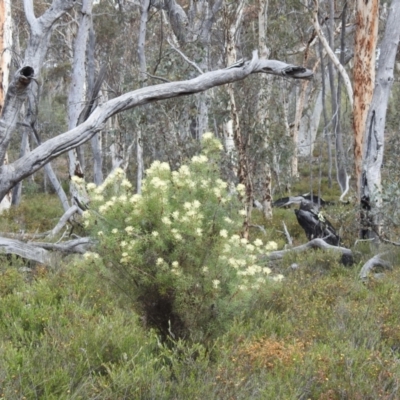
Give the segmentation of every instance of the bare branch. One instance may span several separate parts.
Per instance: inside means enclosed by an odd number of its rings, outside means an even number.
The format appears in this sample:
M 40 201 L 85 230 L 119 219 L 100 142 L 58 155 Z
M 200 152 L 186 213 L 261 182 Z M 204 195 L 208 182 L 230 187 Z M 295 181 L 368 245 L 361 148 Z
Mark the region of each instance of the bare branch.
M 296 79 L 312 79 L 313 72 L 305 68 L 274 60 L 259 59 L 255 51 L 252 60 L 245 62 L 243 66 L 235 68 L 225 69 L 208 72 L 190 80 L 173 82 L 145 87 L 119 96 L 97 107 L 85 122 L 65 133 L 48 140 L 28 154 L 11 164 L 0 167 L 0 171 L 2 179 L 0 183 L 0 199 L 20 180 L 32 174 L 54 158 L 84 143 L 103 128 L 108 118 L 120 112 L 142 105 L 157 101 L 201 92 L 214 87 L 241 80 L 254 73 L 264 73 Z
M 34 13 L 33 0 L 24 0 L 24 9 L 26 18 L 31 30 L 34 31 L 38 29 L 38 25 L 37 20 Z
M 72 216 L 76 213 L 80 213 L 82 211 L 75 205 L 74 205 L 68 209 L 60 219 L 56 226 L 53 229 L 49 234 L 49 238 L 51 238 L 57 235 L 60 231 L 67 223 Z
M 309 249 L 316 249 L 316 248 L 320 249 L 331 250 L 340 253 L 345 256 L 352 257 L 353 255 L 352 250 L 342 247 L 330 245 L 320 238 L 317 238 L 312 240 L 305 244 L 292 248 L 286 250 L 274 251 L 265 256 L 261 257 L 261 259 L 265 259 L 276 260 L 281 259 L 287 254 L 293 252 L 302 252 Z
M 323 33 L 319 23 L 318 16 L 318 12 L 319 4 L 318 0 L 314 0 L 313 18 L 312 18 L 314 27 L 319 38 L 325 50 L 338 70 L 342 77 L 347 91 L 351 107 L 353 107 L 353 91 L 350 79 L 345 69 L 338 59 L 333 51 L 329 45 Z
M 361 270 L 359 275 L 360 279 L 367 279 L 369 274 L 373 268 L 379 266 L 387 269 L 391 269 L 392 265 L 387 261 L 382 259 L 382 256 L 387 253 L 381 253 L 376 255 L 367 261 L 363 266 Z
M 25 259 L 30 260 L 49 266 L 54 266 L 60 258 L 60 253 L 67 254 L 71 254 L 75 253 L 84 254 L 88 249 L 88 248 L 94 244 L 93 240 L 89 238 L 81 238 L 64 242 L 60 244 L 46 243 L 41 243 L 37 242 L 33 243 L 25 243 L 18 240 L 0 237 L 0 253 L 2 250 L 4 254 L 14 254 Z M 49 250 L 57 252 L 55 253 L 49 252 Z
M 172 48 L 174 50 L 189 64 L 195 68 L 201 74 L 205 73 L 201 70 L 201 69 L 196 63 L 192 61 L 182 52 L 176 47 L 173 45 L 172 41 L 168 38 L 167 40 L 168 42 Z

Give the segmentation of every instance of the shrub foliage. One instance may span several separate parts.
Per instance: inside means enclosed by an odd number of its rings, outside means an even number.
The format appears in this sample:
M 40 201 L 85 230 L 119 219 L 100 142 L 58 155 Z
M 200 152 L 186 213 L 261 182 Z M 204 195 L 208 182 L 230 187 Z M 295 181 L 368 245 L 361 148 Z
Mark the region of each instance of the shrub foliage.
M 202 141 L 203 151 L 176 171 L 171 171 L 168 163 L 154 162 L 147 172 L 140 195 L 132 193 L 132 186 L 121 169 L 117 169 L 99 188 L 89 184 L 88 189 L 91 196 L 91 210 L 85 213 L 85 224 L 99 240 L 98 254 L 88 255 L 94 260 L 98 257 L 103 260 L 107 273 L 117 288 L 127 295 L 148 326 L 156 328 L 164 337 L 189 338 L 202 341 L 222 332 L 227 323 L 243 309 L 256 291 L 273 280 L 280 280 L 281 276 L 270 277 L 271 269 L 258 263 L 259 257 L 275 247 L 274 243 L 265 244 L 258 238 L 252 243 L 238 235 L 245 214 L 235 192 L 242 192 L 244 188 L 240 185 L 234 190 L 228 191 L 228 184 L 220 179 L 218 166 L 221 143 L 210 134 L 205 134 Z

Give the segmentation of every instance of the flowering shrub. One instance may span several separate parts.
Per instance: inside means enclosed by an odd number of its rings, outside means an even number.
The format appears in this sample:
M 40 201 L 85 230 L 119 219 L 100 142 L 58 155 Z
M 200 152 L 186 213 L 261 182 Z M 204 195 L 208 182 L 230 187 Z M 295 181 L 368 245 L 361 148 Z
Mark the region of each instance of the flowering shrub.
M 131 184 L 126 180 L 123 170 L 116 169 L 100 187 L 88 184 L 87 189 L 91 199 L 90 210 L 84 213 L 85 225 L 98 239 L 98 252 L 117 287 L 123 290 L 132 300 L 135 308 L 149 326 L 157 328 L 164 336 L 181 337 L 191 337 L 196 340 L 204 339 L 220 330 L 224 323 L 243 308 L 253 292 L 269 282 L 282 280 L 282 275 L 271 277 L 271 270 L 257 262 L 259 256 L 276 248 L 276 244 L 272 242 L 265 244 L 258 238 L 252 243 L 238 235 L 243 220 L 241 206 L 235 195 L 230 195 L 227 189 L 228 184 L 218 177 L 218 159 L 222 145 L 210 134 L 205 134 L 202 141 L 203 149 L 201 154 L 193 157 L 187 165 L 182 165 L 178 171 L 171 171 L 168 164 L 155 161 L 147 171 L 140 195 L 132 193 Z M 87 258 L 95 260 L 95 255 L 91 254 Z M 239 186 L 238 191 L 244 190 Z

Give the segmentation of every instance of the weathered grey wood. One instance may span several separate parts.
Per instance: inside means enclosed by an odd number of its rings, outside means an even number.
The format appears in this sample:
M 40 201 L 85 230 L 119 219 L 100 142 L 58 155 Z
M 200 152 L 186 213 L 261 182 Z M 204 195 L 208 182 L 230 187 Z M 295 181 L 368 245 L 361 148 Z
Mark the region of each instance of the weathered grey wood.
M 21 108 L 28 94 L 28 88 L 34 77 L 34 69 L 29 66 L 25 66 L 17 71 L 11 81 L 8 88 L 0 120 L 0 165 L 4 164 L 5 157 L 11 137 L 16 125 Z
M 11 164 L 0 167 L 0 201 L 7 192 L 20 180 L 32 174 L 54 158 L 86 142 L 102 129 L 108 118 L 120 112 L 142 105 L 165 99 L 202 92 L 213 87 L 222 85 L 244 79 L 254 73 L 265 73 L 295 79 L 312 79 L 313 72 L 305 68 L 274 60 L 259 59 L 255 51 L 252 60 L 244 62 L 243 66 L 235 68 L 228 68 L 209 72 L 190 80 L 173 82 L 142 88 L 119 96 L 97 107 L 85 122 L 73 129 L 47 141 L 28 154 Z
M 80 238 L 57 244 L 42 242 L 35 242 L 27 243 L 17 240 L 8 238 L 0 237 L 0 253 L 7 254 L 13 254 L 28 260 L 30 260 L 49 266 L 54 266 L 55 264 L 62 254 L 75 254 L 73 253 L 84 254 L 94 244 L 93 240 L 89 238 Z
M 72 216 L 76 213 L 80 214 L 82 213 L 79 207 L 75 205 L 73 205 L 66 211 L 60 219 L 56 226 L 51 231 L 48 236 L 50 239 L 56 236 L 67 223 Z
M 80 18 L 78 32 L 74 44 L 74 51 L 72 68 L 70 89 L 68 95 L 68 129 L 72 129 L 77 126 L 80 114 L 82 113 L 84 107 L 86 74 L 86 55 L 88 44 L 89 34 L 92 24 L 92 18 L 91 16 L 93 0 L 83 0 L 80 12 Z M 79 162 L 79 168 L 83 173 L 85 170 L 85 160 L 82 146 L 75 150 L 70 150 L 68 154 L 69 160 L 69 173 L 72 178 Z
M 386 269 L 391 269 L 392 265 L 387 261 L 382 259 L 382 256 L 386 253 L 382 253 L 376 255 L 367 261 L 363 266 L 361 270 L 359 275 L 360 279 L 367 279 L 372 269 L 376 267 L 382 267 Z
M 301 252 L 305 251 L 309 249 L 320 249 L 331 250 L 340 253 L 345 256 L 352 257 L 353 254 L 351 250 L 343 247 L 338 246 L 334 246 L 327 243 L 322 239 L 317 238 L 312 240 L 305 244 L 292 248 L 284 250 L 277 251 L 273 251 L 266 256 L 263 256 L 260 258 L 265 259 L 276 260 L 281 259 L 287 254 L 293 252 Z
M 25 259 L 35 261 L 42 264 L 47 265 L 51 265 L 52 261 L 51 255 L 48 251 L 44 249 L 31 244 L 24 243 L 24 242 L 13 239 L 5 238 L 0 238 L 0 253 L 9 254 L 13 254 L 21 257 Z

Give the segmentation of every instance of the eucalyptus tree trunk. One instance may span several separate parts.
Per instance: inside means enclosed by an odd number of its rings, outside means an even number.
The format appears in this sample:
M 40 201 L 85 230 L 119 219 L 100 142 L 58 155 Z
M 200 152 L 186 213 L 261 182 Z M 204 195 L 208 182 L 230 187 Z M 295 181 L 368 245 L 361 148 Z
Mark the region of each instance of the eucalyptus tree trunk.
M 6 93 L 8 88 L 11 57 L 11 49 L 13 41 L 12 30 L 11 7 L 10 0 L 0 0 L 0 52 L 1 56 L 0 63 L 0 113 L 3 109 Z M 0 203 L 0 212 L 11 207 L 11 202 L 12 194 L 8 193 Z M 6 153 L 3 163 L 7 164 L 9 160 Z
M 252 180 L 251 178 L 249 161 L 246 152 L 246 144 L 240 127 L 239 112 L 236 103 L 233 84 L 228 84 L 227 89 L 229 96 L 230 121 L 228 122 L 232 127 L 234 141 L 238 157 L 238 165 L 237 172 L 239 183 L 243 184 L 246 188 L 245 207 L 247 212 L 243 226 L 243 236 L 247 238 L 249 234 L 250 221 L 254 197 Z M 243 16 L 243 10 L 247 0 L 240 0 L 239 4 L 225 4 L 224 8 L 225 26 L 225 41 L 226 63 L 228 66 L 236 63 L 237 54 L 236 53 L 236 42 L 235 38 Z
M 3 162 L 12 136 L 13 135 L 20 111 L 25 101 L 29 98 L 30 107 L 28 107 L 28 113 L 25 118 L 25 124 L 29 126 L 35 123 L 36 116 L 30 111 L 35 110 L 38 99 L 38 85 L 30 86 L 34 75 L 38 77 L 46 55 L 52 31 L 58 19 L 63 16 L 66 12 L 72 8 L 74 4 L 73 0 L 64 1 L 58 0 L 53 0 L 52 5 L 41 17 L 36 18 L 34 14 L 33 4 L 33 0 L 24 0 L 23 4 L 26 18 L 29 26 L 29 37 L 27 47 L 25 53 L 24 66 L 17 71 L 7 91 L 7 94 L 1 116 L 0 133 L 0 166 Z M 18 204 L 21 192 L 19 187 L 15 192 L 14 203 Z M 17 180 L 14 184 L 19 185 L 21 180 Z M 2 55 L 7 59 L 7 51 Z M 23 143 L 21 151 L 25 151 Z M 7 32 L 11 35 L 11 28 Z
M 79 13 L 81 17 L 79 22 L 79 26 L 74 45 L 73 63 L 72 70 L 70 88 L 68 99 L 68 128 L 73 129 L 78 123 L 79 117 L 83 110 L 86 91 L 86 55 L 88 47 L 89 35 L 92 24 L 91 18 L 92 4 L 93 0 L 83 0 L 81 9 Z M 83 149 L 76 153 L 74 150 L 69 151 L 69 171 L 70 177 L 74 177 L 76 169 L 84 172 L 85 168 L 84 162 Z
M 147 72 L 147 68 L 145 50 L 146 33 L 147 27 L 149 4 L 150 6 L 150 0 L 141 0 L 141 15 L 139 32 L 138 47 L 139 70 L 141 86 L 143 87 L 146 86 L 147 77 L 146 72 Z M 141 193 L 141 189 L 144 169 L 143 150 L 142 139 L 142 128 L 140 125 L 137 130 L 136 137 L 136 150 L 137 168 L 136 187 L 136 191 L 139 195 Z
M 258 96 L 259 97 L 257 115 L 258 113 L 258 121 L 265 130 L 263 130 L 264 138 L 264 148 L 268 153 L 270 137 L 270 117 L 268 109 L 268 105 L 271 94 L 271 79 L 266 75 L 262 75 L 260 78 L 260 88 Z M 259 0 L 258 25 L 259 34 L 258 35 L 258 42 L 260 54 L 263 57 L 268 58 L 270 53 L 266 43 L 267 20 L 268 12 L 268 0 Z M 270 162 L 268 158 L 264 162 L 264 180 L 262 202 L 263 213 L 266 219 L 272 219 L 272 179 Z
M 91 100 L 88 106 L 89 110 L 85 119 L 93 109 L 96 102 L 96 98 L 100 90 L 105 74 L 105 65 L 101 68 L 97 82 L 94 80 L 96 67 L 95 62 L 95 46 L 96 40 L 93 28 L 93 21 L 91 21 L 91 27 L 89 32 L 88 51 L 88 72 L 87 76 L 88 86 L 88 93 L 90 93 Z M 90 142 L 93 156 L 93 179 L 95 184 L 99 185 L 103 183 L 103 176 L 102 167 L 103 163 L 101 141 L 101 135 L 100 133 L 93 136 Z
M 366 119 L 365 129 L 363 130 L 364 140 L 362 171 L 359 196 L 361 201 L 363 227 L 361 233 L 362 236 L 375 237 L 380 234 L 380 225 L 379 210 L 382 201 L 381 194 L 381 169 L 383 158 L 386 115 L 389 97 L 394 80 L 394 70 L 397 51 L 400 39 L 400 0 L 393 0 L 390 6 L 384 36 L 380 44 L 380 53 L 379 62 L 373 94 Z
M 378 30 L 379 14 L 379 0 L 357 0 L 356 21 L 355 51 L 353 77 L 354 79 L 354 104 L 353 113 L 354 135 L 354 146 L 355 168 L 357 191 L 359 196 L 361 193 L 361 186 L 362 164 L 364 144 L 363 142 L 365 135 L 367 115 L 374 91 L 375 79 L 375 56 Z

